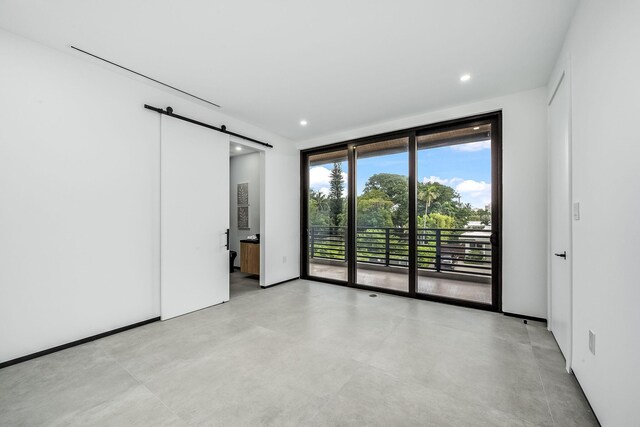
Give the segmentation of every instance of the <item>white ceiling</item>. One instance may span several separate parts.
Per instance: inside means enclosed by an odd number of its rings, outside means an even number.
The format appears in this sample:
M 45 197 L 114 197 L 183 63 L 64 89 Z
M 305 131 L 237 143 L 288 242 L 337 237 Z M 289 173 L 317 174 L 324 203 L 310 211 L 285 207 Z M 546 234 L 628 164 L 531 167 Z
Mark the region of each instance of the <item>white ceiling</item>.
M 230 157 L 234 157 L 253 153 L 260 152 L 259 151 L 251 147 L 241 144 L 234 142 L 230 142 L 229 151 Z M 240 148 L 240 150 L 237 149 Z
M 578 0 L 324 0 L 320 1 L 284 0 L 267 1 L 249 0 L 111 0 L 107 1 L 65 0 L 0 0 L 0 27 L 66 51 L 73 45 L 221 105 L 222 112 L 245 120 L 295 141 L 302 141 L 343 130 L 545 85 Z M 463 85 L 458 78 L 464 73 L 471 73 L 472 79 Z M 300 119 L 308 119 L 308 127 L 299 126 Z

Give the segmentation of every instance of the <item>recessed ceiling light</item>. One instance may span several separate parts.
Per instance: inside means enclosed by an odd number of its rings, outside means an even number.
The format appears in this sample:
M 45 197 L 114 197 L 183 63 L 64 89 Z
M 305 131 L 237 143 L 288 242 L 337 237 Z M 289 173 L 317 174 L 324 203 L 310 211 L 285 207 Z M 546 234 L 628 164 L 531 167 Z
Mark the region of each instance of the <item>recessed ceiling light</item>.
M 471 79 L 471 75 L 469 74 L 465 74 L 461 76 L 460 79 L 463 82 L 469 81 Z
M 242 149 L 242 147 L 238 146 L 237 146 L 234 148 L 238 151 L 241 151 Z
M 472 129 L 474 130 L 479 130 L 480 128 L 481 127 L 477 126 Z
M 301 126 L 306 126 L 308 124 L 307 120 L 301 120 L 300 123 Z

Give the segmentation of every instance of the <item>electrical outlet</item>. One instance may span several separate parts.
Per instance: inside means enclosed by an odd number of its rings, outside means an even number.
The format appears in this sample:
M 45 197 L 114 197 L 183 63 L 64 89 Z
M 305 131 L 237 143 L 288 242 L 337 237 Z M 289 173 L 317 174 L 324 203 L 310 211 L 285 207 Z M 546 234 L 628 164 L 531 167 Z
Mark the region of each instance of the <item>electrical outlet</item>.
M 595 355 L 595 338 L 596 338 L 595 334 L 596 333 L 591 330 L 589 330 L 589 349 L 592 354 Z
M 287 257 L 285 256 L 282 257 L 282 262 L 285 263 L 287 262 Z
M 573 217 L 576 221 L 580 220 L 580 202 L 574 202 L 573 205 Z

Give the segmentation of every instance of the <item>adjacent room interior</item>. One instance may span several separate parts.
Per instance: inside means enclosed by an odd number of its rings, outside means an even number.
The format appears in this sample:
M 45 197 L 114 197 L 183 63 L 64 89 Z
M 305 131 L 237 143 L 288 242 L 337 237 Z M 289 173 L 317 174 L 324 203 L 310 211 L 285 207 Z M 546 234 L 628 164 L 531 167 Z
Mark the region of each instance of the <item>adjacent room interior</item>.
M 230 262 L 230 298 L 255 291 L 260 289 L 260 267 L 261 263 L 260 238 L 261 210 L 261 176 L 263 176 L 263 158 L 260 150 L 238 143 L 231 142 L 230 147 L 230 191 L 229 234 L 230 242 L 229 246 Z
M 637 279 L 640 147 L 636 125 L 640 95 L 640 2 L 633 0 L 476 0 L 273 2 L 192 1 L 110 2 L 3 0 L 0 11 L 0 426 L 108 425 L 335 426 L 341 425 L 534 426 L 639 426 L 640 292 Z

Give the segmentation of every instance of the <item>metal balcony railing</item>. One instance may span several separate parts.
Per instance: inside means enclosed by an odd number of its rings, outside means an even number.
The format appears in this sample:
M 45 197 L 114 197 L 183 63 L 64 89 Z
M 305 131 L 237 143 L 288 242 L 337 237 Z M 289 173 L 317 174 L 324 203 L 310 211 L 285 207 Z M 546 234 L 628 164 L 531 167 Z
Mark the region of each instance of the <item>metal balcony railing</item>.
M 438 272 L 452 272 L 480 276 L 490 277 L 492 250 L 490 229 L 441 229 L 417 228 L 417 260 L 419 269 Z M 358 227 L 356 236 L 357 262 L 390 267 L 408 267 L 409 232 L 407 228 Z M 326 226 L 312 226 L 309 230 L 309 258 L 340 262 L 346 262 L 347 247 L 346 227 Z

